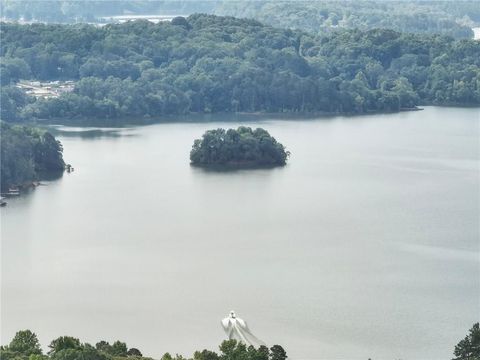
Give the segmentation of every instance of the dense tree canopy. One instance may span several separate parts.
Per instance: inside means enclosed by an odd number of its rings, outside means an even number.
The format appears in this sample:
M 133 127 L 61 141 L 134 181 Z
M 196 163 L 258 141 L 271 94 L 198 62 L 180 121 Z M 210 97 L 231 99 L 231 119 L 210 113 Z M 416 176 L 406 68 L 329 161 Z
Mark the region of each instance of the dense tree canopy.
M 41 349 L 40 344 L 37 337 L 34 333 L 29 330 L 25 330 L 23 331 L 18 331 L 8 346 L 9 350 L 15 352 L 21 353 L 29 356 L 33 354 L 40 354 L 42 353 Z
M 281 144 L 265 130 L 261 128 L 253 130 L 251 128 L 242 126 L 237 129 L 219 129 L 206 131 L 200 139 L 195 140 L 190 155 L 191 162 L 195 165 L 211 165 L 264 166 L 280 166 L 285 165 L 289 154 Z
M 63 149 L 60 143 L 48 132 L 25 126 L 12 126 L 4 122 L 1 122 L 0 140 L 1 144 L 1 162 L 0 166 L 1 188 L 4 189 L 14 185 L 19 185 L 41 179 L 43 174 L 63 171 L 65 165 L 62 154 Z M 10 347 L 13 349 L 19 349 L 26 344 L 31 347 L 31 334 L 24 332 L 19 332 L 14 340 L 16 342 Z
M 151 358 L 143 357 L 140 351 L 134 347 L 127 350 L 127 346 L 124 342 L 116 341 L 111 345 L 105 341 L 98 342 L 95 347 L 87 343 L 81 343 L 79 339 L 68 336 L 62 336 L 52 341 L 50 347 L 51 351 L 47 355 L 43 355 L 36 335 L 29 330 L 19 331 L 9 345 L 0 347 L 0 358 L 3 360 L 152 360 Z M 168 352 L 162 356 L 161 360 L 287 360 L 287 355 L 284 349 L 279 345 L 275 345 L 269 349 L 265 346 L 260 346 L 259 348 L 249 347 L 235 340 L 228 340 L 223 342 L 219 347 L 220 353 L 208 350 L 196 351 L 191 358 L 185 358 L 181 355 L 171 356 Z M 23 345 L 18 347 L 18 341 Z M 120 352 L 116 351 L 121 348 Z
M 10 87 L 2 89 L 2 103 L 8 104 L 2 111 L 2 118 L 10 121 L 25 118 L 55 118 L 76 117 L 110 118 L 147 116 L 152 117 L 193 112 L 269 112 L 316 111 L 336 113 L 358 113 L 401 110 L 418 104 L 467 105 L 480 105 L 480 41 L 458 40 L 438 35 L 401 34 L 390 30 L 348 31 L 317 35 L 297 31 L 277 29 L 255 21 L 208 15 L 193 15 L 185 19 L 179 18 L 172 22 L 155 24 L 144 21 L 98 27 L 87 25 L 27 25 L 3 24 L 1 49 L 2 67 L 9 78 L 3 80 L 5 86 L 24 76 L 42 80 L 78 79 L 74 91 L 54 99 L 31 101 Z

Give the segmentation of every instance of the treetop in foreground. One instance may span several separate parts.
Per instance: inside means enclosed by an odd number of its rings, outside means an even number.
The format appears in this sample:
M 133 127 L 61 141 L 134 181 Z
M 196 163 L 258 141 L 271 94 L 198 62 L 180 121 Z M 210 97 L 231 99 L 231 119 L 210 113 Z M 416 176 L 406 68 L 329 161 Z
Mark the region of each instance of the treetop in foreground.
M 112 344 L 103 340 L 99 342 L 94 346 L 87 343 L 82 343 L 79 339 L 69 336 L 62 336 L 50 342 L 48 354 L 43 354 L 36 334 L 28 330 L 18 331 L 10 343 L 4 346 L 0 346 L 0 358 L 3 360 L 154 360 L 148 357 L 143 357 L 142 353 L 136 348 L 128 348 L 127 344 L 120 341 L 116 341 Z M 159 360 L 287 360 L 287 355 L 284 349 L 279 345 L 273 345 L 270 349 L 263 345 L 257 348 L 249 346 L 235 340 L 226 340 L 221 343 L 219 347 L 220 352 L 218 353 L 209 350 L 195 351 L 192 357 L 186 358 L 178 354 L 173 356 L 166 352 Z
M 204 133 L 201 139 L 195 140 L 190 153 L 190 160 L 193 165 L 209 166 L 210 165 L 223 165 L 241 167 L 248 167 L 281 166 L 285 165 L 290 152 L 264 129 L 260 128 L 253 130 L 249 127 L 242 126 L 237 129 L 230 129 L 226 130 L 221 128 L 213 130 L 209 130 Z
M 455 346 L 454 354 L 455 356 L 452 360 L 475 360 L 480 359 L 480 325 L 477 321 L 472 327 L 469 331 L 469 334 Z

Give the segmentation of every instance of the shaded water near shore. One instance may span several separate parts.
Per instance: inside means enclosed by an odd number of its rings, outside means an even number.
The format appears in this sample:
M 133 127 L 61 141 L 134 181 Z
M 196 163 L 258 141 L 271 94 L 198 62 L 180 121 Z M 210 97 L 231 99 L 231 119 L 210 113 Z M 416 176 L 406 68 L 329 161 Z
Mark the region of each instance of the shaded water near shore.
M 293 153 L 288 165 L 282 168 L 215 172 L 189 166 L 188 157 L 191 145 L 208 128 L 240 126 L 225 114 L 211 122 L 173 123 L 116 129 L 57 128 L 65 149 L 65 160 L 76 168 L 74 172 L 11 201 L 2 210 L 2 304 L 1 341 L 4 345 L 18 329 L 30 328 L 38 333 L 43 345 L 59 335 L 72 335 L 90 343 L 119 339 L 158 359 L 165 351 L 187 355 L 205 347 L 213 349 L 225 338 L 219 322 L 232 308 L 248 321 L 253 332 L 265 342 L 283 344 L 292 359 L 363 359 L 370 358 L 450 359 L 454 346 L 479 318 L 479 109 L 427 107 L 424 111 L 394 114 L 290 121 L 264 117 L 241 124 L 265 128 Z

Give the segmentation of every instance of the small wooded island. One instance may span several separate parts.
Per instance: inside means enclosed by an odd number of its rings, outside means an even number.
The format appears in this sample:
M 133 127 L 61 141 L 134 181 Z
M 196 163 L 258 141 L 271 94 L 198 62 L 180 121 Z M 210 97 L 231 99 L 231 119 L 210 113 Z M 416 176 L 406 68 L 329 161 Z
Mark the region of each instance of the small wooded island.
M 230 129 L 226 130 L 221 128 L 213 130 L 209 130 L 204 133 L 201 139 L 195 140 L 190 153 L 191 164 L 201 166 L 213 166 L 218 165 L 232 167 L 263 167 L 284 166 L 290 154 L 281 143 L 277 142 L 265 129 L 259 128 L 252 130 L 252 128 L 242 126 L 237 129 Z

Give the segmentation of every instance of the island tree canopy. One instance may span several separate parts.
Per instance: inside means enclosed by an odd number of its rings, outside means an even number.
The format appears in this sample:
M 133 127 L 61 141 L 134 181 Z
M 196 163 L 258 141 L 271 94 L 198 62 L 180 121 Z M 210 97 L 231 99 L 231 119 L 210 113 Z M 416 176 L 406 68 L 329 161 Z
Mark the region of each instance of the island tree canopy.
M 201 139 L 195 140 L 190 154 L 191 163 L 195 165 L 220 165 L 251 166 L 281 166 L 285 165 L 290 153 L 286 151 L 284 146 L 276 141 L 266 130 L 259 128 L 253 130 L 249 127 L 242 126 L 237 129 L 223 129 L 209 130 L 204 133 Z

